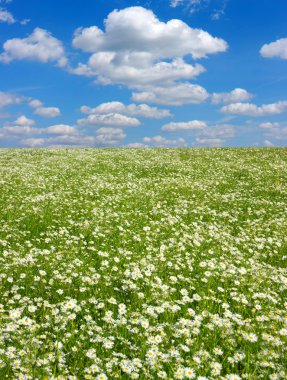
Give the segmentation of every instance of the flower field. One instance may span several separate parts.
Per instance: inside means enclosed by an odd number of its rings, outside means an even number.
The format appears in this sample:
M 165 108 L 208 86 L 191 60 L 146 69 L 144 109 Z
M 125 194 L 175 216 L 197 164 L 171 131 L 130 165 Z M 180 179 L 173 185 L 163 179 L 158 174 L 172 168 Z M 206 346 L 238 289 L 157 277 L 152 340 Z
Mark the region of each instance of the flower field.
M 0 156 L 0 331 L 0 379 L 98 379 L 220 379 L 225 380 L 287 379 L 287 150 L 282 148 L 216 149 L 184 149 L 0 149 Z

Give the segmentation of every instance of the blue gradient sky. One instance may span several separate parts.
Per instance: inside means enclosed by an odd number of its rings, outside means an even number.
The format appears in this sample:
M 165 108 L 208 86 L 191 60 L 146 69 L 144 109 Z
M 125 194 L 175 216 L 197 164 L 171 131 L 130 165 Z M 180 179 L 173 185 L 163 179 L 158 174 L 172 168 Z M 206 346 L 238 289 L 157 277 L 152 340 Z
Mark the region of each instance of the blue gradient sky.
M 160 146 L 164 147 L 189 146 L 287 146 L 287 26 L 286 22 L 287 2 L 282 0 L 188 0 L 176 1 L 162 0 L 140 1 L 112 0 L 52 0 L 46 1 L 26 0 L 0 1 L 0 147 L 97 146 Z

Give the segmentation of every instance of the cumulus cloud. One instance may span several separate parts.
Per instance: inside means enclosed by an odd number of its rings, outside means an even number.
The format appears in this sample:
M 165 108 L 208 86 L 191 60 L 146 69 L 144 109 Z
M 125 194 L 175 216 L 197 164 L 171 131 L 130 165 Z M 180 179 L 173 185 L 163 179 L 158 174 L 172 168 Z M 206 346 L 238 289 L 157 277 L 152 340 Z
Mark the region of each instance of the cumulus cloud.
M 195 142 L 196 142 L 197 145 L 200 145 L 208 147 L 222 147 L 224 144 L 225 140 L 218 138 L 196 138 Z
M 126 136 L 122 129 L 118 128 L 114 128 L 104 127 L 103 128 L 99 128 L 96 133 L 95 142 L 97 145 L 101 145 L 106 146 L 104 145 L 113 146 L 118 145 Z
M 0 129 L 3 134 L 7 137 L 13 135 L 11 136 L 30 135 L 34 134 L 37 135 L 43 132 L 41 128 L 37 128 L 31 127 L 35 125 L 35 121 L 26 117 L 25 115 L 21 115 L 14 121 L 5 125 Z
M 31 100 L 28 104 L 31 108 L 39 108 L 43 106 L 43 104 L 40 100 L 36 99 Z
M 206 31 L 192 28 L 182 21 L 174 19 L 167 22 L 161 22 L 152 11 L 141 7 L 132 7 L 111 12 L 105 22 L 105 27 L 104 31 L 95 26 L 87 28 L 80 28 L 76 30 L 73 41 L 73 46 L 86 52 L 92 53 L 87 63 L 80 63 L 77 68 L 72 71 L 76 74 L 95 77 L 98 83 L 105 84 L 122 84 L 145 93 L 153 93 L 154 87 L 165 88 L 163 92 L 169 92 L 171 87 L 177 87 L 179 81 L 186 81 L 194 78 L 206 70 L 199 64 L 192 65 L 184 60 L 186 56 L 196 59 L 203 58 L 209 55 L 227 50 L 227 44 L 224 40 L 212 36 Z M 141 96 L 137 94 L 135 98 Z M 145 97 L 149 99 L 150 95 Z
M 95 26 L 88 28 L 80 28 L 76 30 L 73 42 L 73 46 L 82 50 L 95 53 L 99 52 L 128 53 L 128 52 L 143 53 L 143 57 L 149 58 L 151 53 L 155 59 L 180 57 L 191 54 L 193 58 L 203 58 L 210 54 L 225 51 L 228 47 L 224 40 L 212 36 L 208 33 L 200 29 L 193 29 L 181 20 L 173 19 L 166 23 L 159 21 L 152 11 L 141 7 L 130 7 L 122 10 L 113 10 L 105 21 L 105 32 Z
M 16 119 L 13 123 L 14 125 L 23 126 L 30 126 L 35 125 L 35 121 L 26 117 L 25 115 L 22 115 Z
M 169 85 L 176 80 L 186 80 L 191 79 L 197 76 L 206 70 L 199 64 L 193 65 L 185 63 L 183 59 L 179 58 L 175 59 L 170 62 L 160 62 L 154 63 L 152 54 L 147 60 L 146 57 L 141 57 L 141 53 L 125 53 L 129 57 L 122 57 L 123 59 L 118 58 L 114 52 L 100 52 L 92 55 L 87 64 L 79 64 L 77 68 L 73 71 L 76 74 L 91 77 L 97 77 L 97 83 L 102 84 L 123 84 L 132 88 L 141 88 L 145 86 L 158 85 L 160 84 Z
M 211 139 L 220 138 L 224 140 L 224 141 L 229 138 L 233 137 L 235 134 L 235 127 L 231 125 L 212 125 L 205 128 L 204 127 L 200 133 L 200 137 L 203 138 L 207 138 Z
M 135 142 L 136 143 L 131 143 L 126 145 L 127 148 L 146 148 L 149 146 L 143 143 Z
M 213 104 L 224 103 L 231 103 L 242 102 L 250 100 L 253 96 L 253 95 L 248 92 L 244 89 L 240 88 L 235 88 L 235 89 L 228 93 L 213 93 L 211 99 Z
M 61 115 L 60 109 L 57 107 L 40 107 L 35 109 L 34 114 L 36 114 L 43 117 L 48 118 L 53 118 L 57 117 Z
M 112 102 L 103 103 L 94 108 L 92 108 L 85 106 L 81 106 L 81 112 L 88 114 L 99 114 L 118 113 L 145 118 L 151 118 L 158 119 L 165 118 L 173 116 L 169 110 L 161 109 L 156 108 L 158 107 L 151 107 L 145 104 L 138 104 L 140 105 L 133 104 L 125 105 L 121 102 L 114 101 Z
M 21 143 L 26 146 L 31 147 L 40 147 L 44 146 L 45 142 L 45 139 L 43 138 L 29 138 L 22 140 Z
M 175 140 L 168 139 L 162 136 L 158 135 L 157 136 L 151 137 L 145 137 L 143 138 L 143 142 L 149 146 L 158 147 L 184 147 L 187 145 L 184 139 L 183 138 L 173 139 Z
M 75 127 L 64 124 L 59 124 L 57 125 L 52 125 L 45 129 L 45 132 L 51 134 L 72 135 L 76 135 L 80 133 L 75 129 Z
M 12 14 L 8 11 L 6 9 L 0 8 L 0 22 L 11 24 L 15 23 L 16 21 Z
M 264 140 L 263 143 L 264 146 L 267 147 L 274 147 L 275 145 L 271 142 L 268 140 Z
M 179 106 L 185 104 L 198 104 L 202 102 L 207 99 L 209 95 L 207 91 L 201 86 L 188 83 L 179 83 L 167 88 L 163 87 L 152 87 L 149 91 L 137 92 L 132 94 L 132 98 L 134 101 L 160 104 L 171 105 Z
M 0 56 L 0 60 L 4 63 L 8 63 L 15 60 L 31 60 L 38 61 L 44 63 L 50 62 L 55 63 L 60 67 L 65 67 L 67 64 L 67 60 L 65 56 L 65 52 L 62 44 L 59 40 L 54 37 L 46 30 L 40 28 L 36 28 L 28 37 L 22 39 L 18 38 L 14 38 L 6 41 L 3 46 L 4 52 Z
M 29 138 L 21 140 L 21 144 L 25 146 L 32 147 L 58 147 L 56 146 L 62 147 L 67 146 L 82 147 L 86 147 L 93 146 L 95 142 L 95 138 L 92 136 L 87 136 L 81 135 L 77 136 L 67 135 L 60 135 L 60 136 L 45 138 Z
M 261 123 L 259 126 L 260 129 L 265 130 L 264 136 L 267 138 L 271 138 L 272 139 L 281 141 L 284 140 L 284 141 L 287 140 L 287 127 L 285 122 L 283 126 L 281 123 L 277 122 L 272 123 L 270 122 L 264 122 L 266 123 Z
M 271 58 L 276 57 L 287 60 L 287 38 L 281 38 L 283 39 L 279 39 L 274 42 L 267 44 L 263 45 L 260 51 L 260 53 L 263 57 L 267 58 Z
M 4 108 L 3 107 L 15 104 L 20 104 L 24 99 L 24 97 L 18 96 L 14 94 L 0 91 L 0 108 Z
M 194 121 L 184 122 L 173 122 L 163 125 L 161 128 L 162 131 L 170 132 L 187 131 L 201 130 L 206 127 L 207 127 L 207 124 L 204 122 L 196 120 L 192 120 Z
M 1 128 L 2 132 L 4 132 L 6 136 L 9 135 L 18 135 L 16 136 L 23 135 L 32 135 L 39 134 L 42 132 L 40 128 L 34 128 L 29 126 L 13 125 L 11 126 L 4 126 Z
M 198 145 L 210 147 L 220 147 L 224 145 L 227 139 L 232 138 L 235 134 L 235 129 L 233 126 L 229 125 L 217 125 L 213 126 L 209 126 L 208 128 L 204 128 L 200 133 L 198 137 L 196 137 L 195 142 Z
M 131 127 L 138 126 L 141 124 L 139 120 L 138 119 L 117 113 L 109 113 L 107 114 L 90 114 L 87 118 L 83 119 L 79 119 L 78 122 L 81 125 L 106 126 L 127 127 Z
M 161 130 L 165 132 L 170 132 L 172 133 L 185 131 L 194 133 L 196 138 L 194 142 L 198 145 L 213 146 L 220 146 L 224 145 L 225 141 L 230 138 L 234 136 L 235 132 L 234 126 L 230 125 L 209 125 L 204 122 L 196 120 L 185 122 L 174 122 L 166 124 L 162 126 Z
M 233 103 L 228 105 L 221 108 L 220 112 L 228 114 L 231 114 L 243 116 L 260 117 L 268 115 L 274 115 L 279 114 L 283 112 L 287 109 L 287 101 L 281 101 L 269 104 L 265 104 L 261 106 L 256 105 L 251 103 Z

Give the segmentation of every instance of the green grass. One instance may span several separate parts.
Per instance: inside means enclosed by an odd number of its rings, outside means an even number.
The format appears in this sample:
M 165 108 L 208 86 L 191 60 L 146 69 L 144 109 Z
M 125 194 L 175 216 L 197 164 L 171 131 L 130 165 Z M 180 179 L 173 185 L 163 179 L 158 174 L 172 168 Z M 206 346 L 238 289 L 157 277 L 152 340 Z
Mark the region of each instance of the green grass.
M 0 149 L 0 331 L 0 379 L 188 379 L 287 379 L 287 233 L 287 150 L 278 148 L 250 149 Z

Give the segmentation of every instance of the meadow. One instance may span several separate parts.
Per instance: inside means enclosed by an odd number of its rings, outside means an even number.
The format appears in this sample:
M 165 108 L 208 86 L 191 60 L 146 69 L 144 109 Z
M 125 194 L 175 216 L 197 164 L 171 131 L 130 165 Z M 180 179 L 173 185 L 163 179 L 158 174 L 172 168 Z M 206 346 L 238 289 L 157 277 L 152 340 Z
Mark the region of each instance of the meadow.
M 78 380 L 85 379 L 217 379 L 226 380 L 287 379 L 287 150 L 283 148 L 198 148 L 180 149 L 0 149 L 0 379 Z

